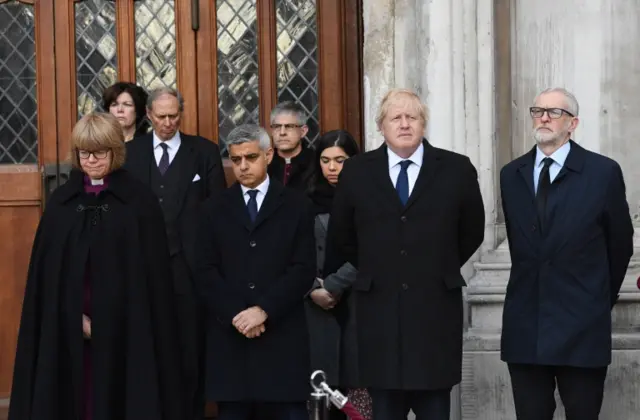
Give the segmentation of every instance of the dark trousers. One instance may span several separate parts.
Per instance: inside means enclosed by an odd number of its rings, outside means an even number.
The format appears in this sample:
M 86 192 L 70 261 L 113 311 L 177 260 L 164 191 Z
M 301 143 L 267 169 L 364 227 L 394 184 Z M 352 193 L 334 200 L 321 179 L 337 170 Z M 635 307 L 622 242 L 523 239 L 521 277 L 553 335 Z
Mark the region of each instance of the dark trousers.
M 190 271 L 182 254 L 177 254 L 171 258 L 171 266 L 174 279 L 175 308 L 178 322 L 181 352 L 181 362 L 183 375 L 184 395 L 188 410 L 184 420 L 202 420 L 204 416 L 204 408 L 205 404 L 204 391 L 205 376 L 204 371 L 205 337 L 202 312 L 196 295 L 191 277 Z
M 237 402 L 218 402 L 218 416 L 216 420 L 309 420 L 309 413 L 307 409 L 306 402 L 292 403 L 279 403 Z
M 552 420 L 556 407 L 554 393 L 557 385 L 560 397 L 564 406 L 567 420 L 598 420 L 603 399 L 604 385 L 607 371 L 607 367 L 597 368 L 583 368 L 564 366 L 554 366 L 515 364 L 509 364 L 517 420 Z
M 451 389 L 418 391 L 368 389 L 372 400 L 372 404 L 373 420 L 395 420 L 406 419 L 410 409 L 414 412 L 417 420 L 450 420 L 450 397 Z

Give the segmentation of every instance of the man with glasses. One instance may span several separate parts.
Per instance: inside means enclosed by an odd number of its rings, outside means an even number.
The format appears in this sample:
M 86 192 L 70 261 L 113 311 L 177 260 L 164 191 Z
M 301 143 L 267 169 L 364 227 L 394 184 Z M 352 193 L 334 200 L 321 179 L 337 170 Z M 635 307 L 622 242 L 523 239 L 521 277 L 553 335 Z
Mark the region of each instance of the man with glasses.
M 279 104 L 272 110 L 270 118 L 271 132 L 276 152 L 268 169 L 270 177 L 277 180 L 285 185 L 302 191 L 306 191 L 311 173 L 313 169 L 313 151 L 307 148 L 303 140 L 309 129 L 306 123 L 305 111 L 298 105 L 290 100 Z
M 621 168 L 614 160 L 584 149 L 571 139 L 578 124 L 578 103 L 575 97 L 565 89 L 555 88 L 541 92 L 530 109 L 533 125 L 532 135 L 537 143 L 530 152 L 508 164 L 501 171 L 501 194 L 512 264 L 504 308 L 501 348 L 502 360 L 508 363 L 518 420 L 552 420 L 556 406 L 554 392 L 557 385 L 565 410 L 567 420 L 597 420 L 601 407 L 607 367 L 611 361 L 611 310 L 617 299 L 633 249 L 633 231 Z

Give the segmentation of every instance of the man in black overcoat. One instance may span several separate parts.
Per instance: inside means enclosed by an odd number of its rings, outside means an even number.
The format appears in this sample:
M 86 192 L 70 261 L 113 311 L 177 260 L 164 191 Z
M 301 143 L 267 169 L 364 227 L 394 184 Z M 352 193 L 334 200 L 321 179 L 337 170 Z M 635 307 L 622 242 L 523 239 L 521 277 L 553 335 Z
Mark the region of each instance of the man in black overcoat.
M 553 88 L 539 94 L 530 110 L 533 124 L 533 135 L 537 144 L 531 151 L 508 164 L 502 169 L 500 179 L 504 212 L 512 264 L 504 308 L 501 350 L 503 360 L 508 363 L 511 378 L 517 418 L 521 420 L 552 420 L 556 406 L 554 392 L 557 385 L 568 420 L 597 420 L 601 407 L 607 367 L 610 363 L 612 346 L 611 311 L 617 299 L 633 250 L 633 231 L 621 168 L 614 160 L 586 150 L 570 139 L 578 124 L 578 103 L 574 95 L 562 88 Z
M 359 270 L 354 286 L 361 385 L 369 388 L 373 406 L 373 417 L 378 420 L 394 420 L 405 418 L 411 408 L 419 420 L 449 420 L 450 389 L 461 380 L 463 311 L 462 288 L 466 284 L 459 270 L 482 243 L 484 232 L 484 211 L 475 168 L 467 157 L 434 147 L 423 137 L 428 111 L 414 92 L 398 89 L 389 92 L 382 101 L 377 119 L 378 126 L 385 139 L 385 144 L 376 150 L 348 159 L 345 163 L 334 201 L 329 228 L 330 245 L 334 245 Z
M 207 309 L 207 398 L 218 402 L 219 420 L 270 419 L 308 420 L 306 401 L 310 391 L 309 382 L 310 370 L 308 329 L 305 317 L 304 296 L 312 285 L 315 274 L 315 243 L 313 229 L 313 215 L 310 204 L 302 193 L 284 186 L 267 175 L 267 166 L 273 154 L 268 133 L 258 126 L 246 125 L 232 130 L 227 139 L 229 155 L 237 182 L 226 191 L 219 200 L 208 200 L 203 209 L 197 280 L 201 295 Z
M 201 420 L 204 415 L 204 337 L 202 311 L 198 306 L 194 286 L 196 223 L 198 207 L 203 201 L 222 192 L 226 186 L 219 148 L 215 143 L 201 137 L 188 135 L 179 131 L 183 102 L 178 92 L 168 88 L 161 88 L 150 92 L 147 109 L 153 129 L 151 133 L 134 139 L 127 143 L 127 157 L 126 168 L 151 188 L 157 197 L 163 211 L 168 239 L 171 269 L 174 279 L 175 305 L 178 312 L 181 337 L 183 371 L 185 378 L 184 391 L 193 411 L 185 420 Z
M 117 170 L 109 174 L 109 187 L 96 198 L 85 194 L 83 173 L 74 169 L 68 182 L 56 190 L 48 201 L 35 238 L 30 263 L 17 348 L 9 420 L 66 420 L 83 418 L 83 404 L 87 403 L 85 345 L 82 333 L 83 302 L 88 284 L 91 290 L 91 351 L 90 355 L 92 420 L 143 419 L 183 420 L 185 407 L 181 392 L 182 382 L 180 367 L 175 363 L 179 355 L 177 326 L 172 304 L 173 294 L 162 214 L 155 198 L 148 188 L 124 170 Z

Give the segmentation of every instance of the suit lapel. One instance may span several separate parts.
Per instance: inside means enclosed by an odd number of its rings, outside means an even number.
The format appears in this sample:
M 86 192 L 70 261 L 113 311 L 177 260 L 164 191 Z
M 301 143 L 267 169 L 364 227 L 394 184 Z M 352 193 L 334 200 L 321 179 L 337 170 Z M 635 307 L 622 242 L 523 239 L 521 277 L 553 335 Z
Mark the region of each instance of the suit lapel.
M 581 210 L 585 203 L 579 198 L 588 196 L 588 184 L 584 182 L 577 182 L 582 173 L 585 157 L 585 150 L 571 140 L 571 148 L 563 167 L 552 183 L 547 205 L 548 229 L 549 234 L 547 238 L 549 249 L 554 249 L 556 253 L 569 239 L 567 234 L 572 224 L 580 221 L 580 217 L 585 213 Z
M 251 223 L 246 205 L 240 184 L 236 182 L 225 191 L 226 198 L 226 202 L 229 208 L 229 212 L 233 218 L 241 225 L 245 227 L 250 232 L 252 223 Z
M 535 193 L 533 183 L 533 178 L 536 148 L 534 147 L 530 152 L 520 157 L 520 164 L 516 170 L 517 174 L 514 181 L 517 185 L 513 189 L 513 193 L 517 195 L 513 200 L 514 206 L 517 209 L 510 222 L 515 222 L 521 228 L 524 235 L 531 240 L 534 245 L 535 236 L 540 235 L 532 227 L 537 225 L 537 213 L 535 203 Z
M 260 208 L 255 222 L 253 225 L 251 230 L 255 230 L 277 210 L 281 205 L 283 201 L 283 196 L 284 186 L 275 180 L 270 180 L 268 191 Z
M 438 169 L 440 157 L 437 150 L 426 141 L 423 141 L 424 150 L 422 163 L 416 182 L 405 207 L 404 208 L 404 212 L 411 207 L 411 206 L 417 199 L 427 188 L 434 177 Z
M 403 210 L 403 207 L 396 190 L 389 175 L 389 166 L 387 150 L 387 146 L 384 144 L 369 155 L 371 160 L 370 163 L 372 167 L 369 173 L 379 188 L 380 194 L 384 197 L 388 197 L 383 200 L 384 203 L 387 203 L 399 212 Z
M 178 196 L 181 209 L 186 200 L 186 194 L 192 183 L 197 170 L 197 162 L 198 154 L 194 147 L 190 136 L 180 133 L 181 139 L 180 147 L 173 161 L 180 159 L 179 163 L 178 184 Z

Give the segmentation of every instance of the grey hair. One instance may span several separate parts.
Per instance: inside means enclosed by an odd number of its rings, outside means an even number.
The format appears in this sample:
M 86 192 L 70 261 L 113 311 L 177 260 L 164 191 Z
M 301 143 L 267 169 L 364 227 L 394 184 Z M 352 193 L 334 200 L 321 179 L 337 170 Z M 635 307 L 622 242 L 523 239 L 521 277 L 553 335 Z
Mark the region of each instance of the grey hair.
M 276 117 L 282 114 L 289 114 L 294 115 L 297 119 L 297 123 L 302 126 L 306 124 L 307 120 L 306 114 L 303 108 L 299 105 L 292 101 L 286 101 L 276 105 L 272 110 L 270 116 L 270 123 L 273 124 Z
M 184 100 L 181 94 L 175 89 L 164 86 L 166 87 L 161 87 L 154 89 L 150 91 L 147 100 L 147 109 L 152 110 L 153 103 L 161 96 L 165 95 L 169 95 L 174 97 L 178 100 L 179 106 L 179 111 L 183 113 L 184 107 Z
M 231 145 L 238 145 L 258 141 L 261 150 L 265 151 L 272 147 L 269 135 L 265 129 L 255 124 L 243 124 L 233 129 L 228 135 L 225 142 L 228 149 Z
M 579 116 L 579 105 L 577 100 L 575 96 L 570 92 L 566 88 L 555 87 L 553 88 L 549 88 L 544 90 L 537 95 L 534 101 L 534 105 L 537 102 L 540 96 L 548 93 L 552 93 L 556 92 L 564 95 L 566 101 L 567 109 L 570 112 L 575 116 Z

